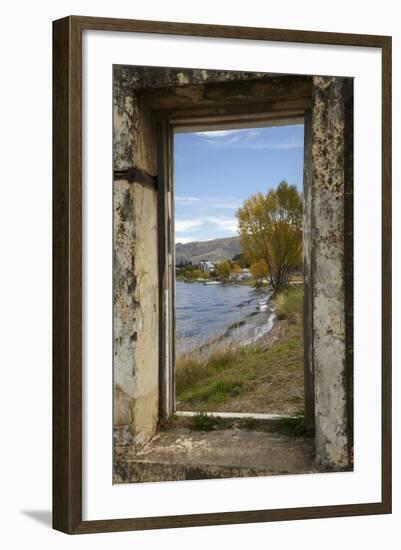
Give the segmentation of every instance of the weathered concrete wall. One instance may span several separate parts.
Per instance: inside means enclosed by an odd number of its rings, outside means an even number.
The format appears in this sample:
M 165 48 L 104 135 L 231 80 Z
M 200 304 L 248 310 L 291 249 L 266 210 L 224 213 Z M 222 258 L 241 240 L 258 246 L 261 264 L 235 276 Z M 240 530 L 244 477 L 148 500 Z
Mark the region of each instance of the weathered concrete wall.
M 353 343 L 354 301 L 354 285 L 353 264 L 354 260 L 353 243 L 354 227 L 353 176 L 354 158 L 353 154 L 354 134 L 353 128 L 354 124 L 353 89 L 354 81 L 350 78 L 345 80 L 345 138 L 344 143 L 345 151 L 344 174 L 345 178 L 344 185 L 344 252 L 345 300 L 345 330 L 347 389 L 347 401 L 349 462 L 353 465 L 354 439 L 354 394 Z
M 347 407 L 347 381 L 345 349 L 345 311 L 344 258 L 344 169 L 345 151 L 344 147 L 345 127 L 345 79 L 325 77 L 313 77 L 312 110 L 312 151 L 313 177 L 311 199 L 312 245 L 313 359 L 315 395 L 315 418 L 316 452 L 317 461 L 326 468 L 341 469 L 349 467 L 348 430 Z
M 122 180 L 115 182 L 114 191 L 115 210 L 114 225 L 115 244 L 114 265 L 114 358 L 115 408 L 114 423 L 119 444 L 143 444 L 153 435 L 157 424 L 158 403 L 158 314 L 157 213 L 157 197 L 155 191 L 144 186 Z
M 304 201 L 303 210 L 303 274 L 304 278 L 303 327 L 304 361 L 304 398 L 305 404 L 304 408 L 306 429 L 313 430 L 315 426 L 315 400 L 314 377 L 313 329 L 313 279 L 312 258 L 313 236 L 312 211 L 313 172 L 312 149 L 312 114 L 311 110 L 307 110 L 304 119 L 304 160 L 303 183 L 303 197 Z
M 157 190 L 151 179 L 156 176 L 156 145 L 150 117 L 147 111 L 141 108 L 134 92 L 122 90 L 114 95 L 114 172 L 121 175 L 114 179 L 113 201 L 114 217 L 113 288 L 114 324 L 114 438 L 117 445 L 131 445 L 138 449 L 154 435 L 158 420 L 158 385 L 159 371 L 158 332 L 158 302 L 159 296 L 157 210 Z M 128 171 L 132 168 L 136 169 L 133 174 Z

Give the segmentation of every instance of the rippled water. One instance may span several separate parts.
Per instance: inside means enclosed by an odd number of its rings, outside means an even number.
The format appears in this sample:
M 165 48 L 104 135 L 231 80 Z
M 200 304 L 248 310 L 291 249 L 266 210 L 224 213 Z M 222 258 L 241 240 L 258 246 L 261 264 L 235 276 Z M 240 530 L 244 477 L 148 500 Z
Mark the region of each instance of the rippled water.
M 208 285 L 182 282 L 178 281 L 176 285 L 176 332 L 177 352 L 189 351 L 202 345 L 214 338 L 222 335 L 231 341 L 240 342 L 244 345 L 255 341 L 266 333 L 272 328 L 275 317 L 271 304 L 267 303 L 262 311 L 258 306 L 258 302 L 268 299 L 271 293 L 265 289 L 255 289 L 251 286 L 226 284 Z

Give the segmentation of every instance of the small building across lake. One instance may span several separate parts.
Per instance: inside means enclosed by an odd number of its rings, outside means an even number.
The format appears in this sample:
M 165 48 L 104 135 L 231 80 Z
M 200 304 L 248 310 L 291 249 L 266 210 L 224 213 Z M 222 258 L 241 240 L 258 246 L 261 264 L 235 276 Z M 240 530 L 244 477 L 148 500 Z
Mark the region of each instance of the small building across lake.
M 199 264 L 199 268 L 203 271 L 206 272 L 210 272 L 214 270 L 215 268 L 215 264 L 207 260 L 201 260 Z

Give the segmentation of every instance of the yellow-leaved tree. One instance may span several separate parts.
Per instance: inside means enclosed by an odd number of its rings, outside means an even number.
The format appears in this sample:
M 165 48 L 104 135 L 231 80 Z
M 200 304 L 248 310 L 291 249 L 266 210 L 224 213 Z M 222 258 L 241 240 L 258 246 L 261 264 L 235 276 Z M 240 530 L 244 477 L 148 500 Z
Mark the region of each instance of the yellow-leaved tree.
M 224 281 L 228 281 L 230 277 L 231 271 L 231 266 L 229 261 L 225 260 L 223 260 L 216 265 L 216 270 L 218 274 L 219 277 Z
M 269 273 L 268 265 L 267 265 L 266 261 L 262 259 L 263 260 L 258 260 L 253 262 L 250 266 L 250 271 L 252 275 L 257 281 L 257 286 L 260 286 L 263 280 L 264 279 L 268 277 Z
M 272 189 L 265 195 L 258 193 L 245 200 L 243 205 L 237 212 L 238 224 L 242 250 L 250 264 L 262 261 L 266 263 L 271 286 L 275 291 L 280 290 L 289 283 L 291 271 L 302 264 L 302 224 L 303 202 L 302 196 L 294 185 L 289 185 L 283 180 L 276 189 Z
M 233 275 L 240 275 L 242 272 L 241 267 L 236 263 L 235 262 L 232 266 L 231 271 Z

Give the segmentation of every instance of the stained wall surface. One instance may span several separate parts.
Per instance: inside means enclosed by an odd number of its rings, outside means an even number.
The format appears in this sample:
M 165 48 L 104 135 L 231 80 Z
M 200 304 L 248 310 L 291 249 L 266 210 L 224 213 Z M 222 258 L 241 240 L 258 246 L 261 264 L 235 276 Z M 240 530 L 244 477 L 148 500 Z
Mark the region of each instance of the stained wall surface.
M 312 324 L 316 456 L 318 463 L 327 468 L 342 469 L 350 466 L 348 402 L 349 394 L 347 369 L 353 368 L 346 360 L 344 250 L 345 252 L 344 215 L 346 164 L 346 106 L 349 90 L 345 79 L 330 77 L 313 77 L 311 132 L 311 161 L 312 178 L 310 194 L 311 226 L 312 309 Z
M 159 380 L 158 319 L 159 286 L 158 273 L 158 234 L 155 142 L 150 119 L 146 110 L 141 109 L 133 89 L 127 87 L 114 92 L 114 171 L 113 206 L 114 212 L 113 293 L 114 329 L 113 339 L 114 373 L 114 439 L 116 444 L 140 447 L 154 435 L 158 419 Z

